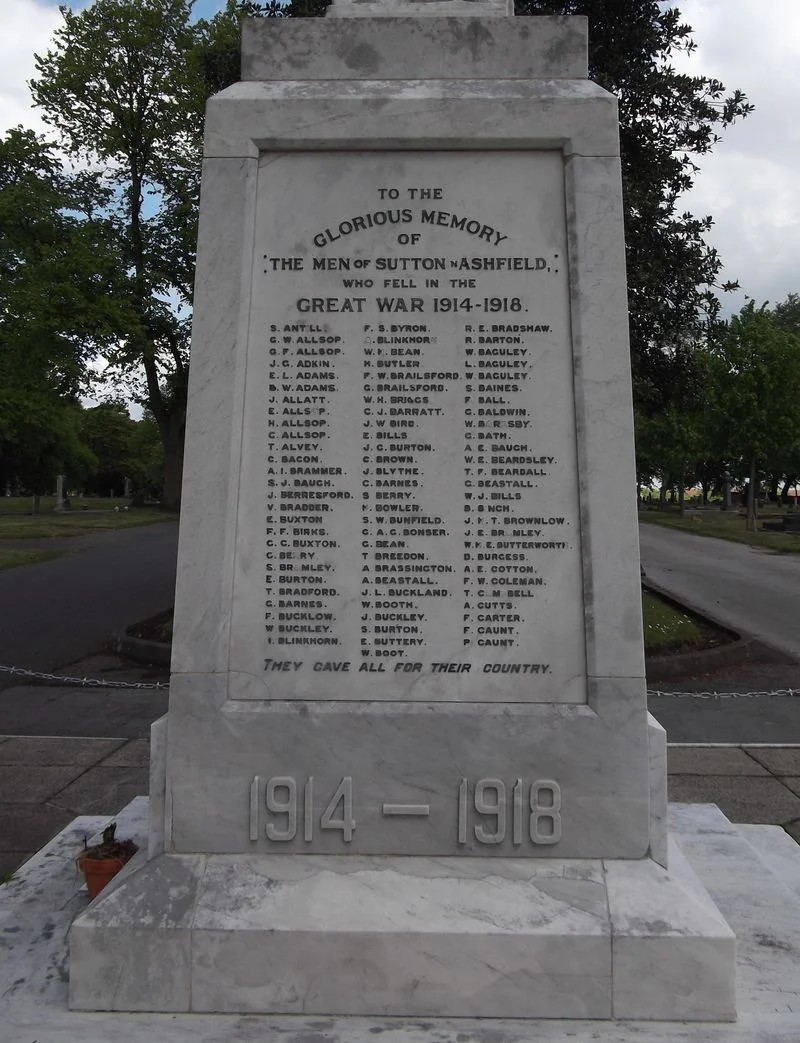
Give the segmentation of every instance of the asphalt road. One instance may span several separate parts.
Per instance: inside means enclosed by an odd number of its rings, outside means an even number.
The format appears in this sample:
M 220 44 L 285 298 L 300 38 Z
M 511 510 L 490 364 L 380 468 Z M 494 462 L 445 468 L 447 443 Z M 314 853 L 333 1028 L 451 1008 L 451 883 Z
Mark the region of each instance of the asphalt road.
M 178 528 L 177 522 L 168 522 L 76 538 L 65 558 L 0 571 L 0 664 L 47 671 L 60 668 L 101 650 L 107 635 L 169 607 L 174 600 Z M 0 690 L 18 682 L 7 675 L 0 674 Z
M 640 528 L 641 559 L 648 578 L 691 607 L 743 634 L 753 637 L 791 656 L 800 657 L 800 556 L 775 554 L 743 545 L 668 529 L 662 526 L 642 524 Z

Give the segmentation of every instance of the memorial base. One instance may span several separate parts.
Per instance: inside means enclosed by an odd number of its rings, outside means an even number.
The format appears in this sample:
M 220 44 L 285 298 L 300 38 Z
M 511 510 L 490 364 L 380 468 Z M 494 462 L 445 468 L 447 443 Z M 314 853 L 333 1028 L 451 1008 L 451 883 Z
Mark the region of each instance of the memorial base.
M 204 1012 L 434 1017 L 702 1020 L 722 1021 L 735 1019 L 735 937 L 676 845 L 671 843 L 669 872 L 652 861 L 296 856 L 161 855 L 131 872 L 92 903 L 74 922 L 70 936 L 70 1005 L 73 1010 Z

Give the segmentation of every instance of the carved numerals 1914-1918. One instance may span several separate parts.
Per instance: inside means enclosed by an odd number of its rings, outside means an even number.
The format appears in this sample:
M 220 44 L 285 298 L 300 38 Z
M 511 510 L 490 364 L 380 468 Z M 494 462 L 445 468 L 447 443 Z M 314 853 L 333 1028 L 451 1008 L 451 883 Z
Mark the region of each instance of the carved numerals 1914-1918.
M 529 784 L 519 777 L 510 786 L 498 778 L 482 778 L 473 784 L 465 777 L 459 781 L 457 796 L 457 841 L 460 846 L 474 841 L 481 845 L 492 846 L 501 845 L 509 838 L 514 848 L 528 843 L 538 845 L 556 845 L 562 837 L 562 800 L 560 785 L 552 780 L 537 780 Z M 287 844 L 300 834 L 305 843 L 313 842 L 315 829 L 340 832 L 343 843 L 351 843 L 356 826 L 353 810 L 353 778 L 345 775 L 327 801 L 321 815 L 315 812 L 315 781 L 313 775 L 300 783 L 292 776 L 274 776 L 264 780 L 258 775 L 253 778 L 250 788 L 250 841 L 259 840 L 262 806 L 268 813 L 264 831 L 268 841 Z M 384 817 L 430 817 L 430 804 L 413 805 L 382 803 L 381 808 Z

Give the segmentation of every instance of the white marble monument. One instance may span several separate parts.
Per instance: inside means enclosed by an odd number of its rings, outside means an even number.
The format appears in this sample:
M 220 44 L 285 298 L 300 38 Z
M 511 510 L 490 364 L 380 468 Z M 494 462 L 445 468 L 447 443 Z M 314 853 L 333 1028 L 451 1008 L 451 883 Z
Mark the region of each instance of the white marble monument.
M 585 19 L 513 18 L 503 1 L 337 2 L 326 19 L 252 21 L 244 26 L 242 80 L 208 105 L 170 710 L 154 732 L 149 861 L 89 908 L 71 932 L 70 1004 L 78 1009 L 506 1017 L 731 1019 L 734 1015 L 734 936 L 678 852 L 667 870 L 665 736 L 647 716 L 642 645 L 617 112 L 615 99 L 587 79 Z

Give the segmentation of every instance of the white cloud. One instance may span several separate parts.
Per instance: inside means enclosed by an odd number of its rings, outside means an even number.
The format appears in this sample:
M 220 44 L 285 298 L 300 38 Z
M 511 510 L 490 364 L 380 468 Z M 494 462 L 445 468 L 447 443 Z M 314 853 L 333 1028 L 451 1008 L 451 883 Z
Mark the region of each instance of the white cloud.
M 41 132 L 45 127 L 32 105 L 27 81 L 35 76 L 34 53 L 44 54 L 48 48 L 54 29 L 62 22 L 58 7 L 36 0 L 3 0 L 0 15 L 0 134 L 20 123 Z
M 753 113 L 727 130 L 712 154 L 702 159 L 695 189 L 686 198 L 686 206 L 697 214 L 712 214 L 715 224 L 707 238 L 724 261 L 723 279 L 739 279 L 742 292 L 722 300 L 726 311 L 739 309 L 746 295 L 775 303 L 791 292 L 800 292 L 800 126 L 796 113 L 800 90 L 800 4 L 795 0 L 684 0 L 678 4 L 684 20 L 693 26 L 697 52 L 676 63 L 682 71 L 716 77 L 730 90 L 740 87 L 756 107 Z

